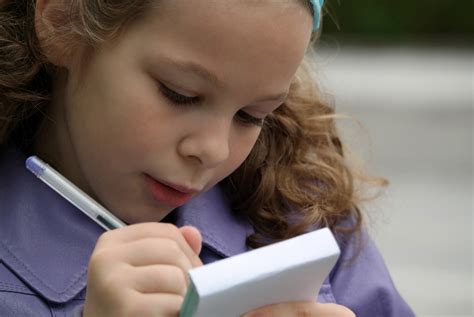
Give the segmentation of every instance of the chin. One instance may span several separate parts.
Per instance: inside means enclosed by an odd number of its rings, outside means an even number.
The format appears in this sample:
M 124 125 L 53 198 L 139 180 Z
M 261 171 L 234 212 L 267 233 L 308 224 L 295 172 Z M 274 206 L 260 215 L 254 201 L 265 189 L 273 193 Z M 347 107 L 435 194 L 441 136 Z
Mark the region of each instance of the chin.
M 122 220 L 128 224 L 134 224 L 148 222 L 159 222 L 169 214 L 173 209 L 171 208 L 158 208 L 155 206 L 152 207 L 148 206 L 143 206 L 139 207 L 134 207 L 130 209 L 136 211 L 136 212 L 123 217 Z

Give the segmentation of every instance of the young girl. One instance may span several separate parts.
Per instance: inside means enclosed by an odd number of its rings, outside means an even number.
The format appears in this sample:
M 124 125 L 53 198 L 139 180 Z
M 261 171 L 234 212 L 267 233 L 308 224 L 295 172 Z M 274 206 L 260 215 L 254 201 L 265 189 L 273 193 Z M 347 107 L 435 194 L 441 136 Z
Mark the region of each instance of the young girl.
M 398 294 L 376 248 L 363 229 L 353 186 L 353 174 L 346 163 L 334 123 L 333 109 L 324 102 L 310 77 L 305 52 L 317 35 L 322 3 L 312 0 L 259 1 L 243 0 L 57 0 L 2 0 L 0 8 L 0 316 L 177 316 L 188 284 L 187 271 L 192 268 L 324 226 L 330 227 L 338 238 L 342 251 L 340 260 L 328 276 L 314 302 L 278 303 L 250 312 L 246 316 L 410 316 L 414 315 Z M 25 169 L 24 159 L 31 154 L 39 156 L 129 225 L 123 228 L 105 232 Z

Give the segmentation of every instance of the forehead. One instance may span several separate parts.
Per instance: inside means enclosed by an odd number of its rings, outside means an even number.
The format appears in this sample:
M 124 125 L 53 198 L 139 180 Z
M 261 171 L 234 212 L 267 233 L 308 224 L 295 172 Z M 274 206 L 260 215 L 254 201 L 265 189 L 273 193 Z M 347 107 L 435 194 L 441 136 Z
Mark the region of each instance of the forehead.
M 161 0 L 148 12 L 143 20 L 138 23 L 133 36 L 141 51 L 151 59 L 155 56 L 161 55 L 182 61 L 188 61 L 200 64 L 223 81 L 250 74 L 256 79 L 268 81 L 275 79 L 286 82 L 292 77 L 303 56 L 310 39 L 312 24 L 312 19 L 309 9 L 298 0 Z
M 237 38 L 241 40 L 270 39 L 278 39 L 285 35 L 293 37 L 292 45 L 299 45 L 298 40 L 311 30 L 312 16 L 308 5 L 301 5 L 308 0 L 160 0 L 147 12 L 146 17 L 143 21 L 148 23 L 148 27 L 162 27 L 164 32 L 168 27 L 189 31 L 182 36 L 188 34 L 193 37 L 203 37 L 203 39 L 222 38 Z M 265 40 L 260 46 L 265 44 Z
M 152 8 L 160 8 L 163 10 L 182 10 L 184 6 L 189 8 L 193 11 L 204 9 L 208 11 L 211 11 L 217 8 L 223 8 L 228 11 L 230 10 L 243 8 L 252 10 L 262 8 L 267 8 L 271 6 L 277 7 L 283 9 L 294 7 L 306 7 L 307 10 L 311 10 L 310 0 L 161 0 L 152 3 Z

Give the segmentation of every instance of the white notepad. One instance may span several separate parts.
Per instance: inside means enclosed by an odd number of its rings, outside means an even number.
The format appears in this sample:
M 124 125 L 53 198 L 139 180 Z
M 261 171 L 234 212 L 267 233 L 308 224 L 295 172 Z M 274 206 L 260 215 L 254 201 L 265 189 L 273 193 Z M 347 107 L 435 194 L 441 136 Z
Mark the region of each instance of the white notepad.
M 237 317 L 256 308 L 276 303 L 291 301 L 315 301 L 322 283 L 338 259 L 340 252 L 337 242 L 329 229 L 324 228 L 290 239 L 209 264 L 189 271 L 190 282 L 180 313 L 180 317 Z

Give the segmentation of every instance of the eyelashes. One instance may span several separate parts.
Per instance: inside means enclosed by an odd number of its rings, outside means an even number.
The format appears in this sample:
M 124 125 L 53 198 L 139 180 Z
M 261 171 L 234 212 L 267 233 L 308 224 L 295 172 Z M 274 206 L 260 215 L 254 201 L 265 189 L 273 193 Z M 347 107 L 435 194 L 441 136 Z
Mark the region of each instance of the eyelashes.
M 192 105 L 196 104 L 200 102 L 200 97 L 191 97 L 185 96 L 174 91 L 169 88 L 163 84 L 159 82 L 159 88 L 161 92 L 169 101 L 175 105 Z
M 202 98 L 197 96 L 195 97 L 191 97 L 182 95 L 171 89 L 167 87 L 167 86 L 160 82 L 159 85 L 159 89 L 163 96 L 169 100 L 173 105 L 178 106 L 187 106 L 196 105 L 202 102 Z M 240 122 L 245 125 L 253 125 L 261 127 L 264 123 L 264 119 L 255 117 L 242 110 L 238 110 L 236 119 Z
M 262 118 L 258 118 L 251 115 L 244 111 L 240 110 L 237 113 L 237 118 L 240 122 L 244 124 L 248 124 L 255 125 L 259 127 L 263 126 L 264 122 L 264 119 Z

